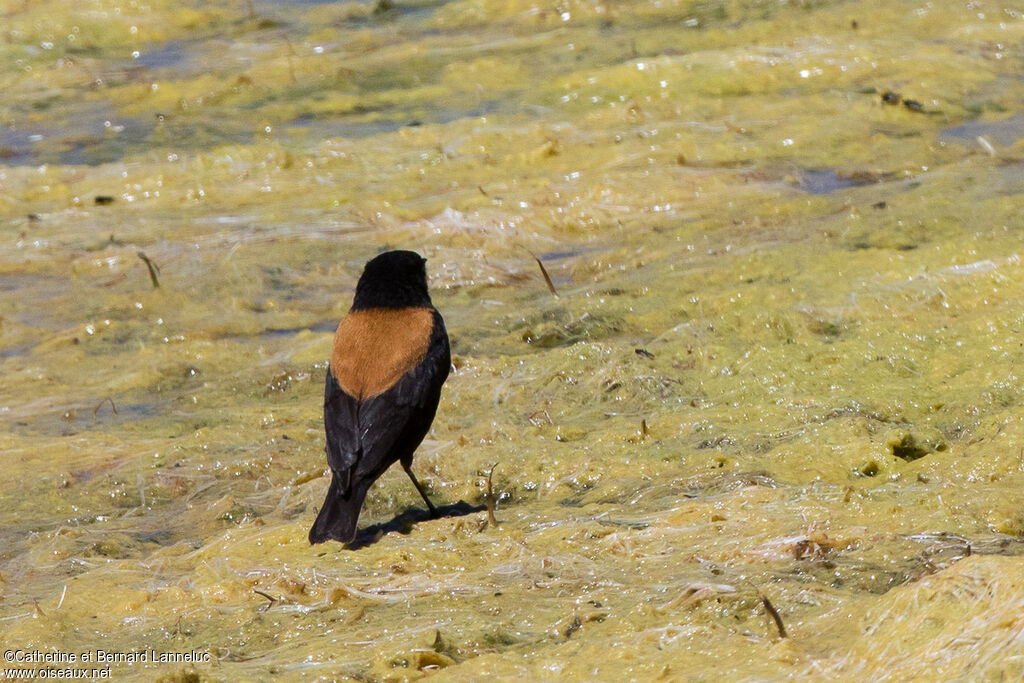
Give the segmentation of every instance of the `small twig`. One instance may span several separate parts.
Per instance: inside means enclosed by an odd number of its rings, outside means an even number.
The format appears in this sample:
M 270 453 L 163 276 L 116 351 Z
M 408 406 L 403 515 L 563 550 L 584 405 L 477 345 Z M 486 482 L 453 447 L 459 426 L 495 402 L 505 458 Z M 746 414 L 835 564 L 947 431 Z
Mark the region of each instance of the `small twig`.
M 147 266 L 153 287 L 155 289 L 160 287 L 158 276 L 160 269 L 152 260 L 141 251 L 137 251 L 137 255 Z
M 774 622 L 779 632 L 780 638 L 788 638 L 787 633 L 780 615 L 767 597 L 763 595 L 761 595 L 762 602 L 767 612 Z
M 258 589 L 253 588 L 253 592 L 265 598 L 269 601 L 267 604 L 260 608 L 260 611 L 265 611 L 269 609 L 272 605 L 278 601 L 278 599 Z
M 493 473 L 499 463 L 495 463 L 489 471 L 487 481 L 487 496 L 486 494 L 488 522 L 497 527 L 499 524 L 494 514 L 496 503 L 493 493 L 492 482 Z
M 997 152 L 993 145 L 983 136 L 980 135 L 975 138 L 978 143 L 989 155 L 994 157 L 997 156 Z
M 539 267 L 545 282 L 549 290 L 554 297 L 560 297 L 544 265 L 539 257 L 531 251 L 530 254 L 535 260 Z
M 113 401 L 110 397 L 104 397 L 100 402 L 95 408 L 93 414 L 94 420 L 98 419 L 97 418 L 98 412 L 105 402 L 109 402 L 111 406 L 114 415 L 119 414 Z

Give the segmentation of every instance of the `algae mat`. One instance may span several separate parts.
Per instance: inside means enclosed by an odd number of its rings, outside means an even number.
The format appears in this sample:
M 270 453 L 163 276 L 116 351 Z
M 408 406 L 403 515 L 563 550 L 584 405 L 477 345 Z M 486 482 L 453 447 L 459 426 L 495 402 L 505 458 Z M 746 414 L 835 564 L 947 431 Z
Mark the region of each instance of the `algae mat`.
M 0 417 L 1 421 L 0 643 L 12 670 L 135 680 L 656 680 L 1014 680 L 1024 675 L 1024 428 L 1020 422 L 1024 344 L 1024 17 L 1011 2 L 530 2 L 519 0 L 132 2 L 0 2 Z M 454 370 L 414 469 L 453 516 L 427 521 L 403 472 L 389 472 L 370 492 L 358 547 L 308 546 L 305 535 L 326 488 L 320 401 L 332 328 L 347 307 L 362 264 L 381 248 L 402 246 L 427 255 L 433 294 L 452 335 Z M 495 522 L 477 508 L 496 499 Z

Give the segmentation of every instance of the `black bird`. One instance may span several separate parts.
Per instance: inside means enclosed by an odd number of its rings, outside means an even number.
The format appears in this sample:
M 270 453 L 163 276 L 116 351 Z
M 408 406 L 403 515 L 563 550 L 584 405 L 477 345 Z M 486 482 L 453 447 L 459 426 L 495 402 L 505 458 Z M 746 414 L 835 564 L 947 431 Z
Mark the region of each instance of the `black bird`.
M 411 470 L 412 456 L 431 426 L 451 363 L 449 342 L 442 317 L 433 306 L 428 291 L 424 258 L 411 251 L 388 251 L 368 261 L 358 282 L 351 308 L 338 325 L 326 378 L 324 405 L 327 459 L 333 477 L 324 503 L 308 535 L 311 544 L 333 539 L 347 544 L 355 538 L 358 517 L 369 487 L 395 462 L 400 462 L 435 518 L 439 514 Z

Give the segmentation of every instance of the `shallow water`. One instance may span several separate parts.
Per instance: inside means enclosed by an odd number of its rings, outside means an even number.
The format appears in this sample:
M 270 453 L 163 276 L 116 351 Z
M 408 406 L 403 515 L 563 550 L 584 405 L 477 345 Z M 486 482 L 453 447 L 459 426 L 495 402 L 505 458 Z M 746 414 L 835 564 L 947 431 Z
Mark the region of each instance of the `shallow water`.
M 1024 674 L 1024 429 L 1021 425 L 1024 189 L 1024 18 L 1012 3 L 533 2 L 464 0 L 383 3 L 271 2 L 0 2 L 0 347 L 3 480 L 0 485 L 0 637 L 6 653 L 109 653 L 97 666 L 127 680 L 412 679 L 443 669 L 445 679 L 685 680 L 1014 679 Z M 415 248 L 428 257 L 434 301 L 448 322 L 456 366 L 414 470 L 452 517 L 427 521 L 403 472 L 388 472 L 369 494 L 357 549 L 307 545 L 306 533 L 326 490 L 320 400 L 333 323 L 346 311 L 361 265 L 381 247 Z M 481 510 L 492 465 L 497 527 Z M 154 662 L 155 653 L 195 654 L 202 662 Z M 551 295 L 532 254 L 543 260 L 559 296 Z

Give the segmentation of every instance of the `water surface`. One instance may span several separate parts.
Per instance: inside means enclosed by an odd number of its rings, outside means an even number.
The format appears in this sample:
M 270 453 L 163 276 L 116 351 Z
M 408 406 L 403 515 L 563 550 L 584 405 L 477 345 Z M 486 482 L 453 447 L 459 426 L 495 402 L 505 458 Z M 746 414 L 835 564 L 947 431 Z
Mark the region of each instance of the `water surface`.
M 575 3 L 475 0 L 400 2 L 77 3 L 0 1 L 0 347 L 3 480 L 0 484 L 0 631 L 4 647 L 27 652 L 201 653 L 200 662 L 117 661 L 108 666 L 126 680 L 405 680 L 443 669 L 446 679 L 674 680 L 1019 679 L 1024 628 L 1021 383 L 1024 80 L 1024 19 L 1011 3 L 761 2 Z M 436 500 L 463 514 L 427 521 L 403 472 L 389 472 L 369 494 L 359 549 L 307 545 L 306 534 L 327 487 L 320 405 L 332 325 L 345 311 L 363 263 L 383 247 L 415 248 L 428 257 L 432 291 L 451 333 L 455 368 L 415 469 Z M 497 527 L 480 511 L 493 465 Z M 532 254 L 543 259 L 559 296 L 550 294 Z

